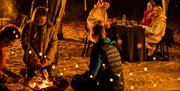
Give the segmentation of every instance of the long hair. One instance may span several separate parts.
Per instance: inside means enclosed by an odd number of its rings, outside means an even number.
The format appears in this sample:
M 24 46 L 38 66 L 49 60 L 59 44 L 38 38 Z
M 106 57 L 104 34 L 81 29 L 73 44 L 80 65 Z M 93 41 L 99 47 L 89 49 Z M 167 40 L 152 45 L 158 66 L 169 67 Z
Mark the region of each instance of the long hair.
M 32 16 L 30 22 L 35 22 L 35 17 L 36 19 L 37 15 L 44 15 L 48 16 L 48 9 L 46 7 L 42 6 L 39 6 L 35 8 L 32 14 Z

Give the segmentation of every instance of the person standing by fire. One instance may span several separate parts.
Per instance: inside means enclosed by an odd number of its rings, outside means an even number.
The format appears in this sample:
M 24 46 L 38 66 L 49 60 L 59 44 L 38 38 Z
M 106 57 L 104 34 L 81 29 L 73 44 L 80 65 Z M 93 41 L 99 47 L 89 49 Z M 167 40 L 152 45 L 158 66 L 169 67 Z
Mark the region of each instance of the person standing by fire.
M 32 19 L 34 19 L 28 24 L 27 24 L 23 30 L 22 35 L 22 41 L 21 39 L 23 49 L 24 51 L 24 63 L 26 64 L 28 73 L 28 77 L 32 78 L 35 74 L 36 76 L 36 72 L 39 71 L 46 69 L 47 70 L 49 75 L 51 76 L 51 66 L 54 61 L 55 61 L 55 57 L 57 50 L 57 46 L 58 42 L 57 33 L 54 26 L 53 25 L 48 19 L 48 17 L 47 8 L 46 8 L 42 6 L 38 6 L 34 11 L 32 15 Z

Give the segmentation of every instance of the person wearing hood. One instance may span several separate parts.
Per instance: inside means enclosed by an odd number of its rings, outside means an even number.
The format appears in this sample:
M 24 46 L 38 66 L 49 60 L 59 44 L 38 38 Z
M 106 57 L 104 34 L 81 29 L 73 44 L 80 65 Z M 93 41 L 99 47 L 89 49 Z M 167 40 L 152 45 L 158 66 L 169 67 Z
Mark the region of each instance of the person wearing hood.
M 148 48 L 148 56 L 152 56 L 152 55 L 154 52 L 156 48 L 156 47 L 155 45 L 151 46 L 150 45 L 150 44 L 159 43 L 164 35 L 165 35 L 166 25 L 166 18 L 165 14 L 164 14 L 161 6 L 155 6 L 153 10 L 154 17 L 152 21 L 152 22 L 149 27 L 147 26 L 143 26 L 144 29 L 145 27 L 145 31 L 146 35 L 145 39 L 146 45 L 145 43 L 147 50 Z
M 26 25 L 24 29 L 23 28 L 21 43 L 22 41 L 22 45 L 24 52 L 24 62 L 27 66 L 28 70 L 28 77 L 31 77 L 35 75 L 35 71 L 42 69 L 47 69 L 50 76 L 51 66 L 51 65 L 54 61 L 55 63 L 55 57 L 57 50 L 57 46 L 58 42 L 57 33 L 54 26 L 48 19 L 48 15 L 46 7 L 40 6 L 34 10 L 32 17 L 33 17 L 30 23 Z

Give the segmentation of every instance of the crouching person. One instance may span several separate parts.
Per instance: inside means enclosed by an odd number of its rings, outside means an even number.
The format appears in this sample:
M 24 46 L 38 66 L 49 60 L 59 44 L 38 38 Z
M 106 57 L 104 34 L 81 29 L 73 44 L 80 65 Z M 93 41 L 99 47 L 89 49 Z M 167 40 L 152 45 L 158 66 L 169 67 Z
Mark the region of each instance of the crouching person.
M 89 70 L 84 73 L 85 74 L 79 75 L 75 75 L 71 83 L 72 88 L 76 91 L 123 91 L 124 87 L 123 76 L 122 64 L 121 57 L 120 53 L 115 45 L 116 45 L 115 42 L 111 41 L 110 40 L 110 39 L 106 37 L 105 27 L 103 25 L 99 24 L 96 24 L 94 28 L 94 33 L 95 39 L 98 41 L 94 44 L 90 58 Z

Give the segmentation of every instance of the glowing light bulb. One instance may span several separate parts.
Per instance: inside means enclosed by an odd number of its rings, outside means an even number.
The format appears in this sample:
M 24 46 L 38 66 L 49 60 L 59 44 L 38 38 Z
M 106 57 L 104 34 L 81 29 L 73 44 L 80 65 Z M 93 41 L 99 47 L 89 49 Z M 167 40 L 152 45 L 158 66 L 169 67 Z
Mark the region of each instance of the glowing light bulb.
M 65 71 L 68 69 L 64 68 L 62 69 Z
M 34 72 L 35 74 L 39 72 L 37 71 Z
M 88 77 L 93 78 L 93 75 L 91 75 Z
M 77 63 L 75 66 L 75 68 L 78 68 L 79 67 Z
M 18 38 L 20 36 L 16 35 L 15 34 L 15 38 Z
M 96 84 L 97 85 L 99 85 L 100 84 L 98 80 Z
M 178 81 L 180 81 L 180 77 L 179 76 Z
M 154 62 L 156 59 L 156 57 L 153 57 Z
M 55 69 L 56 68 L 55 65 L 52 65 L 52 69 Z
M 63 73 L 60 73 L 60 76 L 63 76 Z
M 154 84 L 154 88 L 155 87 L 158 85 Z
M 13 33 L 14 34 L 17 32 L 14 30 Z
M 140 43 L 138 43 L 137 46 L 138 49 L 142 48 L 142 44 Z
M 11 54 L 15 54 L 14 50 L 13 52 L 12 50 Z
M 117 74 L 118 77 L 122 76 L 120 75 L 122 74 Z
M 104 62 L 102 65 L 103 69 L 106 69 L 106 66 Z
M 40 51 L 39 56 L 42 56 L 42 53 Z
M 27 52 L 30 54 L 32 54 L 32 51 L 30 50 Z
M 134 74 L 132 72 L 128 74 L 131 76 Z
M 47 55 L 44 55 L 44 58 L 47 58 Z
M 130 89 L 134 89 L 134 86 L 131 86 Z
M 123 85 L 123 82 L 120 82 L 121 85 Z
M 144 67 L 144 71 L 147 71 L 147 67 Z
M 105 64 L 103 62 L 102 66 L 105 67 Z
M 110 78 L 109 81 L 112 82 L 113 82 L 113 78 Z

